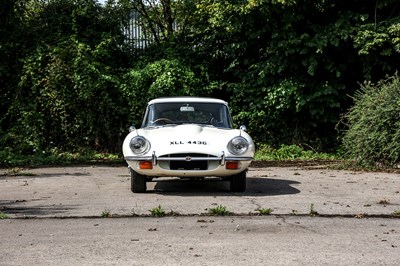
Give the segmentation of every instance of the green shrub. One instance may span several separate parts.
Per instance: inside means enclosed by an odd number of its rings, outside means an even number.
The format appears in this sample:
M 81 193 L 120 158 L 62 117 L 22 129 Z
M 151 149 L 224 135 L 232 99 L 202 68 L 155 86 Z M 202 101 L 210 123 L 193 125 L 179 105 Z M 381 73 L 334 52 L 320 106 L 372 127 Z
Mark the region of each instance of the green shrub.
M 345 153 L 350 159 L 354 159 L 360 166 L 379 166 L 392 167 L 400 163 L 400 82 L 399 77 L 397 74 L 376 84 L 367 83 L 362 86 L 360 90 L 354 97 L 355 104 L 344 117 L 348 127 L 343 138 L 343 148 Z

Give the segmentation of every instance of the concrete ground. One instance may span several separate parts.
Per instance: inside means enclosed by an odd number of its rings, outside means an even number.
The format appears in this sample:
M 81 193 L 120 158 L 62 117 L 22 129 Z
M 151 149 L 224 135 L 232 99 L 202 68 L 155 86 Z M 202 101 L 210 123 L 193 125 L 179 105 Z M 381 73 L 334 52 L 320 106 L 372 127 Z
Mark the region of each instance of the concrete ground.
M 0 265 L 222 265 L 400 265 L 399 249 L 400 245 L 400 183 L 400 175 L 396 173 L 359 172 L 327 169 L 321 166 L 304 167 L 300 165 L 288 167 L 251 167 L 248 173 L 247 189 L 245 193 L 230 193 L 228 183 L 214 182 L 160 182 L 148 184 L 148 193 L 134 195 L 130 190 L 130 179 L 126 166 L 80 166 L 25 169 L 0 169 L 0 214 L 9 218 L 0 220 Z M 209 209 L 223 205 L 232 214 L 228 216 L 208 216 Z M 158 207 L 175 216 L 159 218 L 150 217 L 150 211 Z M 271 209 L 272 215 L 258 216 L 260 209 Z
M 400 174 L 394 173 L 359 172 L 339 170 L 313 169 L 298 167 L 284 167 L 250 168 L 248 173 L 247 190 L 243 193 L 231 193 L 227 182 L 193 182 L 181 181 L 148 183 L 148 192 L 143 194 L 135 194 L 130 191 L 130 178 L 127 168 L 122 166 L 77 166 L 73 167 L 59 167 L 24 169 L 14 173 L 4 169 L 0 173 L 0 210 L 12 217 L 100 217 L 103 212 L 121 216 L 149 215 L 151 209 L 161 206 L 166 212 L 174 212 L 184 215 L 195 215 L 207 213 L 209 209 L 221 205 L 225 206 L 229 211 L 238 214 L 258 213 L 257 209 L 271 209 L 273 214 L 308 214 L 313 210 L 322 215 L 390 215 L 400 210 Z

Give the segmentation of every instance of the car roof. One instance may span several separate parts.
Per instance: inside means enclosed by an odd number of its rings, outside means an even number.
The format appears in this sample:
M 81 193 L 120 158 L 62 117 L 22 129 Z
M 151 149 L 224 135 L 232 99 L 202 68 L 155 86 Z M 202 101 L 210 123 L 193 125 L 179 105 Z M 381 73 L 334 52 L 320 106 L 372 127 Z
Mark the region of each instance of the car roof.
M 227 102 L 219 99 L 214 98 L 198 97 L 190 97 L 187 96 L 183 97 L 167 97 L 157 98 L 152 100 L 148 103 L 149 105 L 157 103 L 166 103 L 175 102 L 194 103 L 218 103 L 226 105 L 228 105 Z

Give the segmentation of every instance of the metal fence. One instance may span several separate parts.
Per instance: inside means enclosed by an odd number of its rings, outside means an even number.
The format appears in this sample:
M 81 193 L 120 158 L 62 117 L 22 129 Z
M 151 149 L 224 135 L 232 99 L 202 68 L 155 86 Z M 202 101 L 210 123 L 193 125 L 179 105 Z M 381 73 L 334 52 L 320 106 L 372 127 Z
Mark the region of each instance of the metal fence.
M 162 33 L 162 29 L 158 27 L 155 29 L 155 33 L 151 32 L 151 33 L 144 28 L 140 22 L 140 14 L 136 11 L 133 10 L 130 14 L 128 26 L 124 28 L 124 33 L 126 37 L 126 41 L 132 49 L 139 50 L 143 50 L 155 41 L 155 37 L 154 34 L 156 34 L 158 39 L 162 39 L 164 37 Z M 174 31 L 178 30 L 178 26 L 174 22 L 173 27 Z
M 151 34 L 146 33 L 146 32 L 140 24 L 139 21 L 139 13 L 133 10 L 130 14 L 128 26 L 124 29 L 124 32 L 126 37 L 126 41 L 132 48 L 137 49 L 143 49 L 149 46 L 153 41 L 153 36 L 151 36 Z

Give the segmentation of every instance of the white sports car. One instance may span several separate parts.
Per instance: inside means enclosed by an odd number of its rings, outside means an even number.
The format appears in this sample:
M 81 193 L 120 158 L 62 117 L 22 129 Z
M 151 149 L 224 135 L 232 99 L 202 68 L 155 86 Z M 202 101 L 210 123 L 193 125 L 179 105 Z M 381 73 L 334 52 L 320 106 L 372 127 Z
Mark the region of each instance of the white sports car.
M 174 177 L 194 179 L 202 179 L 206 177 L 218 177 L 222 180 L 230 181 L 230 191 L 243 192 L 246 188 L 246 175 L 247 169 L 253 158 L 255 150 L 254 142 L 246 132 L 244 125 L 239 129 L 233 129 L 232 119 L 226 102 L 218 99 L 191 97 L 171 97 L 156 99 L 149 101 L 141 128 L 137 129 L 132 126 L 123 144 L 123 155 L 129 166 L 131 177 L 131 190 L 135 193 L 146 192 L 146 183 L 158 177 Z

